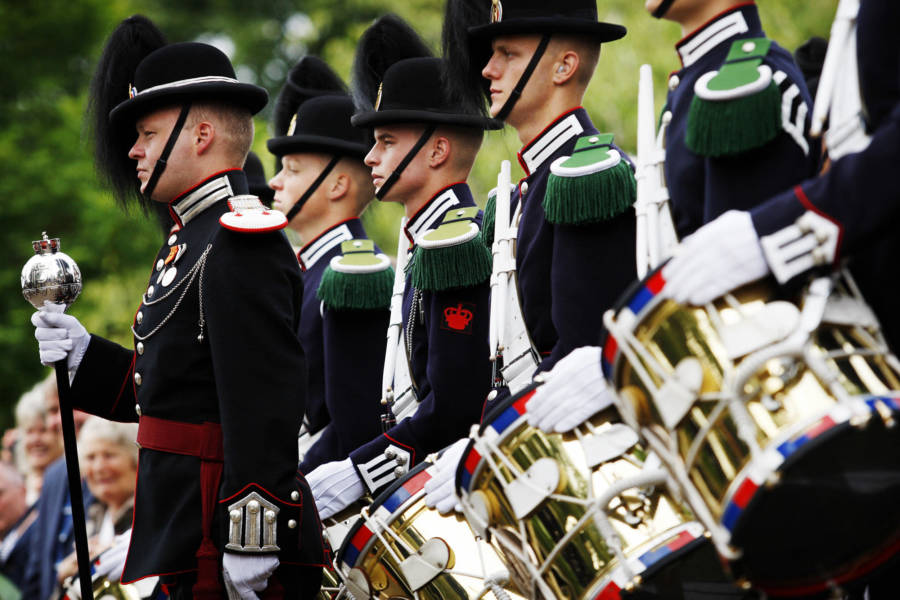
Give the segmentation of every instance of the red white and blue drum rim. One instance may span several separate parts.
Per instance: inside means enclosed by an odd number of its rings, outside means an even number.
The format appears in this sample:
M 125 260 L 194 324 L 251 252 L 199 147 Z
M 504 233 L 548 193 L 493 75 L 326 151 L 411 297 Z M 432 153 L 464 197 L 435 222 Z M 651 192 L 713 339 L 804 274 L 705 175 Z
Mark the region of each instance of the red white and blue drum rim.
M 424 461 L 415 467 L 403 478 L 393 483 L 381 494 L 376 498 L 368 508 L 369 514 L 373 516 L 378 516 L 384 521 L 388 523 L 392 521 L 392 516 L 397 514 L 408 502 L 424 492 L 424 484 L 431 479 L 431 474 L 427 469 L 432 463 Z M 340 548 L 338 554 L 339 561 L 348 569 L 354 567 L 374 535 L 365 518 L 360 517 L 350 530 Z

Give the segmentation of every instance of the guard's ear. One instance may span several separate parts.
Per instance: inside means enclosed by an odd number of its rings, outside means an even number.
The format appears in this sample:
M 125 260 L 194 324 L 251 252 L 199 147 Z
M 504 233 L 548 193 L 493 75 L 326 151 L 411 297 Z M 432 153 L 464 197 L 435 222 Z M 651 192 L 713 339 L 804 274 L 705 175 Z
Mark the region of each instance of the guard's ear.
M 574 76 L 580 65 L 580 59 L 577 53 L 568 49 L 560 55 L 553 64 L 553 69 L 552 80 L 554 84 L 559 85 L 565 84 Z
M 444 164 L 449 159 L 452 145 L 449 139 L 445 136 L 435 136 L 430 146 L 428 157 L 428 163 L 430 168 L 437 168 Z
M 328 186 L 327 191 L 329 200 L 334 201 L 338 201 L 344 198 L 350 190 L 350 177 L 345 173 L 338 173 L 333 179 L 332 183 Z
M 192 141 L 198 155 L 204 154 L 209 148 L 215 138 L 216 132 L 215 127 L 210 121 L 201 121 L 194 126 L 192 133 L 193 138 Z

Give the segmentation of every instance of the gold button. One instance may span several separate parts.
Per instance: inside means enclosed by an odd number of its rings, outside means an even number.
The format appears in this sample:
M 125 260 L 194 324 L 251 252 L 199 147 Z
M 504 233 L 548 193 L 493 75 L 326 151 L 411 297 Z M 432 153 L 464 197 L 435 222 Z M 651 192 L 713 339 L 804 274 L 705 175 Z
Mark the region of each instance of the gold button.
M 144 351 L 144 345 L 142 342 L 138 342 L 136 346 L 136 348 L 138 355 L 143 355 Z
M 140 373 L 139 372 L 135 372 L 134 377 L 134 381 L 137 386 L 140 386 L 142 383 L 142 377 Z

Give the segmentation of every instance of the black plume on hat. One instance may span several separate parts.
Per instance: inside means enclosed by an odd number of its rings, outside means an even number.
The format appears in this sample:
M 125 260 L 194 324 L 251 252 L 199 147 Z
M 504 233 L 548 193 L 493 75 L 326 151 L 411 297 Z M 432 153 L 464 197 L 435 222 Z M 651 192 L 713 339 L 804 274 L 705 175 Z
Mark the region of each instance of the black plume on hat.
M 491 44 L 473 44 L 468 30 L 484 23 L 489 12 L 489 4 L 482 0 L 446 0 L 442 34 L 443 55 L 447 57 L 445 78 L 448 92 L 454 101 L 479 102 L 484 103 L 484 99 L 489 97 L 490 82 L 480 74 L 491 55 Z
M 122 22 L 108 38 L 92 79 L 86 117 L 92 131 L 96 168 L 102 180 L 110 186 L 116 199 L 124 206 L 133 200 L 144 201 L 140 193 L 140 183 L 135 174 L 134 161 L 126 156 L 135 138 L 134 129 L 111 126 L 109 115 L 113 108 L 129 98 L 129 87 L 133 81 L 136 68 L 145 57 L 167 43 L 162 33 L 147 17 L 135 15 Z
M 365 32 L 358 43 L 353 68 L 354 100 L 358 109 L 366 111 L 372 110 L 376 102 L 379 87 L 388 68 L 398 61 L 409 58 L 429 57 L 433 54 L 424 41 L 413 28 L 397 15 L 388 14 L 379 18 Z
M 285 135 L 293 118 L 301 104 L 309 99 L 320 95 L 336 93 L 340 94 L 347 93 L 347 86 L 328 64 L 317 56 L 303 56 L 291 69 L 285 82 L 276 99 L 273 116 L 274 134 L 277 137 Z

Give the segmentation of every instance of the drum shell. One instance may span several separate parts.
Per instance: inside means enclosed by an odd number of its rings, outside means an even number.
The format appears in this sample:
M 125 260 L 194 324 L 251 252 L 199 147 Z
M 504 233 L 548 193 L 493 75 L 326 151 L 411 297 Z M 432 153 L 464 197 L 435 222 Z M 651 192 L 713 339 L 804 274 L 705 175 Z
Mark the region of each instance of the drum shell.
M 648 453 L 637 443 L 620 457 L 591 468 L 577 436 L 544 433 L 527 425 L 523 407 L 537 387 L 533 384 L 491 412 L 460 467 L 457 480 L 464 505 L 476 494 L 481 504 L 489 506 L 489 531 L 491 543 L 503 559 L 520 589 L 535 587 L 533 573 L 554 553 L 542 578 L 545 584 L 543 595 L 538 588 L 530 590 L 530 597 L 577 598 L 592 599 L 610 586 L 620 589 L 635 583 L 622 578 L 620 562 L 593 517 L 597 510 L 586 507 L 583 502 L 604 492 L 613 483 L 641 474 Z M 611 525 L 622 542 L 622 550 L 633 572 L 642 572 L 667 555 L 679 551 L 703 537 L 703 528 L 695 522 L 689 510 L 669 492 L 665 485 L 626 489 L 610 503 Z M 545 500 L 520 521 L 502 485 L 514 479 L 515 474 L 508 464 L 523 472 L 544 458 L 552 458 L 560 468 L 560 480 L 554 494 L 577 499 L 573 504 L 553 497 Z M 602 433 L 614 424 L 611 411 L 597 416 L 581 429 Z M 559 540 L 568 535 L 566 543 L 557 548 Z
M 726 330 L 746 318 L 764 319 L 772 304 L 790 302 L 802 313 L 802 295 L 787 295 L 768 281 L 746 286 L 712 303 L 711 308 L 681 306 L 659 293 L 664 285 L 659 272 L 652 274 L 624 297 L 616 309 L 617 336 L 627 329 L 629 340 L 608 335 L 604 343 L 603 367 L 619 395 L 647 429 L 673 441 L 690 481 L 705 505 L 746 557 L 737 563 L 747 576 L 768 589 L 811 585 L 815 581 L 850 576 L 847 552 L 826 550 L 832 543 L 864 554 L 890 542 L 900 523 L 896 517 L 883 520 L 884 532 L 864 541 L 858 532 L 838 541 L 839 534 L 817 536 L 815 529 L 839 531 L 839 523 L 850 515 L 835 502 L 825 502 L 816 491 L 816 475 L 831 470 L 837 480 L 845 467 L 848 476 L 867 467 L 861 455 L 856 463 L 840 460 L 863 445 L 871 445 L 872 453 L 893 454 L 897 459 L 880 459 L 870 467 L 896 474 L 900 464 L 900 439 L 897 428 L 885 427 L 897 414 L 896 390 L 900 389 L 900 377 L 879 341 L 878 322 L 864 323 L 842 318 L 832 307 L 838 305 L 850 314 L 865 314 L 864 304 L 840 279 L 828 300 L 823 320 L 811 334 L 803 351 L 775 356 L 748 370 L 746 364 L 760 347 L 738 356 L 728 344 Z M 650 389 L 659 389 L 685 359 L 694 360 L 703 368 L 700 395 L 677 423 L 667 426 Z M 822 523 L 796 528 L 798 506 L 804 506 L 803 515 L 815 514 Z M 733 395 L 731 382 L 740 368 L 752 373 Z M 856 507 L 863 512 L 886 506 L 882 499 Z M 621 346 L 636 343 L 644 354 L 630 356 Z M 806 485 L 806 497 L 788 496 L 788 489 Z M 784 548 L 784 556 L 762 551 L 766 546 Z M 715 394 L 725 394 L 735 402 L 716 403 Z M 814 560 L 798 559 L 817 552 L 822 555 Z M 650 367 L 654 362 L 664 373 Z
M 424 504 L 424 483 L 430 479 L 430 472 L 426 470 L 432 464 L 426 461 L 416 467 L 382 493 L 366 510 L 370 517 L 361 517 L 347 535 L 337 555 L 336 561 L 344 580 L 352 568 L 363 571 L 372 590 L 372 597 L 383 600 L 416 597 L 421 600 L 452 598 L 476 598 L 482 591 L 485 582 L 477 575 L 482 572 L 479 557 L 483 554 L 488 575 L 502 569 L 502 564 L 487 544 L 479 550 L 474 534 L 464 520 L 454 513 L 442 515 Z M 405 579 L 399 562 L 432 538 L 440 538 L 450 547 L 452 555 L 450 570 L 445 570 L 415 592 Z M 522 599 L 507 588 L 508 593 L 513 600 Z M 387 527 L 391 532 L 384 531 L 380 525 Z M 403 543 L 396 541 L 393 536 L 399 537 Z

